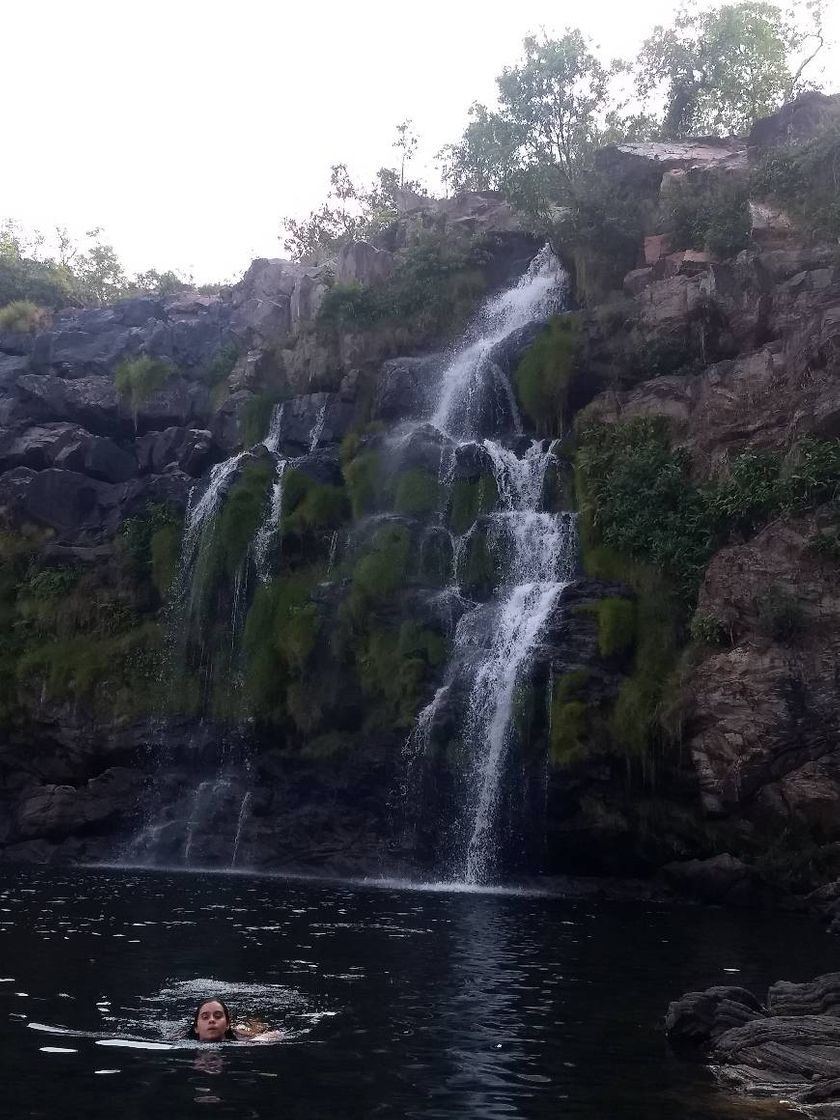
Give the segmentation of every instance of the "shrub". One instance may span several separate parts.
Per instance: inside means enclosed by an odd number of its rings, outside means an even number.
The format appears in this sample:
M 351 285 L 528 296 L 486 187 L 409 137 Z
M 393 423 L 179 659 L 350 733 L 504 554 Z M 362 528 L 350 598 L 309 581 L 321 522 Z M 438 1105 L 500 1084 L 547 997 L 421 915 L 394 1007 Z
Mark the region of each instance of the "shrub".
M 234 342 L 229 342 L 222 347 L 209 363 L 204 374 L 205 380 L 211 385 L 217 385 L 227 381 L 233 371 L 239 357 L 239 346 Z
M 552 764 L 557 767 L 568 766 L 583 755 L 589 727 L 589 711 L 583 693 L 589 678 L 589 671 L 581 669 L 563 674 L 553 679 L 551 694 L 549 749 Z
M 164 361 L 146 355 L 124 361 L 115 368 L 115 384 L 118 394 L 129 402 L 136 424 L 139 407 L 164 385 L 169 378 L 175 371 L 173 367 Z
M 332 333 L 342 331 L 360 331 L 372 328 L 386 319 L 387 313 L 379 290 L 353 282 L 347 283 L 334 283 L 325 294 L 315 318 L 316 328 L 324 333 Z
M 776 198 L 805 230 L 817 236 L 835 239 L 840 236 L 840 202 L 837 191 L 837 170 L 840 165 L 840 129 L 835 125 L 806 143 L 770 150 L 752 171 L 751 188 L 754 196 Z
M 669 209 L 668 221 L 674 240 L 679 248 L 706 250 L 717 256 L 733 256 L 748 245 L 751 229 L 751 219 L 748 202 L 749 194 L 746 185 L 734 179 L 728 180 L 689 176 L 673 187 L 668 199 Z
M 45 326 L 49 313 L 46 309 L 29 300 L 16 300 L 0 308 L 0 331 L 27 333 L 33 333 Z
M 568 397 L 574 371 L 574 365 L 578 347 L 578 320 L 574 315 L 555 317 L 524 354 L 517 367 L 515 378 L 517 392 L 522 408 L 535 427 L 540 436 L 560 436 L 564 428 Z
M 712 646 L 722 645 L 726 639 L 727 631 L 723 623 L 715 617 L 707 612 L 697 610 L 692 618 L 690 628 L 690 636 L 692 641 Z
M 120 530 L 120 544 L 132 576 L 139 580 L 150 579 L 161 598 L 165 598 L 176 570 L 179 556 L 183 521 L 182 515 L 166 503 L 148 503 L 142 516 L 125 520 Z

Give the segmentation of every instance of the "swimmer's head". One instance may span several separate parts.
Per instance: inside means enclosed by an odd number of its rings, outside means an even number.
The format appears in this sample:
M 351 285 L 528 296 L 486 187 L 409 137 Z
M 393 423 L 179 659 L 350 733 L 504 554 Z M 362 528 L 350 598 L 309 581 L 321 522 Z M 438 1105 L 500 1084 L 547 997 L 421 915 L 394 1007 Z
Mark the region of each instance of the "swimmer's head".
M 188 1032 L 188 1037 L 207 1042 L 230 1040 L 235 1038 L 231 1025 L 230 1013 L 223 1000 L 212 997 L 200 1003 L 196 1011 L 192 1025 Z

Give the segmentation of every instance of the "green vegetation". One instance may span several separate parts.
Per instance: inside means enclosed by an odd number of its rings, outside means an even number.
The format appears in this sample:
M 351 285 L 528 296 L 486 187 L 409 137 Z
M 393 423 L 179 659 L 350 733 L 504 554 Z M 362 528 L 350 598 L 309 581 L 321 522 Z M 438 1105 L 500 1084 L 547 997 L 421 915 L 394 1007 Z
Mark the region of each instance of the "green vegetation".
M 394 270 L 385 282 L 368 286 L 354 282 L 333 284 L 322 300 L 316 318 L 316 327 L 321 334 L 329 337 L 343 331 L 373 330 L 382 327 L 403 327 L 429 336 L 449 333 L 461 325 L 484 290 L 485 282 L 480 269 L 488 257 L 480 241 L 464 245 L 433 231 L 426 231 L 396 255 Z
M 398 628 L 374 627 L 362 639 L 357 657 L 357 668 L 363 693 L 379 703 L 371 714 L 371 723 L 405 729 L 411 725 L 419 707 L 423 694 L 423 685 L 431 669 L 441 667 L 447 655 L 448 643 L 439 634 L 423 628 L 411 621 L 405 621 Z
M 41 307 L 54 310 L 69 306 L 100 306 L 133 296 L 167 297 L 191 288 L 191 279 L 170 271 L 150 270 L 128 277 L 112 245 L 103 240 L 103 231 L 97 227 L 87 233 L 82 243 L 75 242 L 64 228 L 57 227 L 51 240 L 54 246 L 54 255 L 43 255 L 47 238 L 38 231 L 27 232 L 7 218 L 0 226 L 0 306 L 15 301 L 32 301 Z M 205 285 L 200 290 L 213 290 L 219 286 Z
M 115 384 L 118 394 L 130 404 L 136 425 L 138 412 L 141 405 L 160 389 L 175 372 L 175 368 L 163 361 L 145 355 L 134 359 L 128 359 L 122 362 L 116 367 L 114 375 Z
M 0 308 L 0 331 L 28 333 L 33 333 L 44 326 L 49 316 L 49 312 L 30 300 L 16 300 Z
M 150 579 L 161 600 L 165 600 L 177 569 L 183 523 L 183 518 L 169 505 L 149 502 L 143 516 L 126 520 L 121 527 L 119 541 L 128 567 L 134 579 L 140 581 Z
M 283 394 L 274 390 L 263 390 L 246 401 L 239 413 L 238 419 L 240 436 L 243 446 L 252 447 L 264 440 L 268 433 L 273 412 L 275 407 L 283 398 Z
M 285 473 L 283 480 L 282 520 L 284 533 L 318 530 L 326 531 L 334 529 L 347 520 L 350 514 L 350 505 L 346 491 L 343 487 L 318 483 L 302 472 L 292 469 Z
M 524 354 L 518 365 L 515 376 L 516 389 L 522 408 L 535 427 L 539 436 L 561 436 L 565 427 L 568 397 L 573 376 L 578 343 L 578 320 L 573 314 L 554 318 Z
M 352 509 L 353 517 L 358 520 L 367 514 L 374 512 L 380 507 L 384 482 L 381 455 L 374 448 L 357 453 L 348 459 L 343 457 L 343 474 Z M 348 453 L 352 445 L 348 443 Z
M 727 635 L 726 628 L 722 622 L 707 612 L 697 610 L 692 618 L 690 626 L 690 636 L 692 641 L 710 646 L 715 646 L 723 644 Z
M 675 248 L 705 250 L 718 257 L 734 256 L 749 243 L 751 224 L 747 185 L 737 180 L 712 179 L 703 175 L 685 178 L 672 187 L 667 197 L 666 208 L 669 212 L 667 223 L 673 238 Z
M 605 598 L 597 602 L 595 609 L 598 625 L 598 645 L 600 655 L 605 658 L 623 655 L 633 648 L 636 638 L 636 604 L 630 600 L 619 598 Z
M 477 480 L 459 479 L 454 482 L 451 488 L 451 499 L 449 513 L 449 528 L 457 535 L 461 535 L 468 530 L 479 516 L 492 512 L 498 504 L 498 488 L 494 477 L 490 475 L 482 475 Z
M 498 583 L 500 575 L 498 558 L 494 554 L 489 545 L 486 530 L 482 527 L 477 527 L 465 541 L 458 568 L 458 581 L 466 596 L 477 598 L 485 598 L 489 596 Z
M 555 767 L 566 767 L 583 757 L 590 723 L 590 711 L 585 699 L 585 688 L 589 679 L 589 671 L 582 669 L 561 674 L 552 681 L 551 698 L 549 749 L 551 761 Z
M 837 190 L 837 169 L 840 164 L 840 129 L 835 124 L 813 139 L 797 145 L 775 148 L 767 154 L 753 171 L 751 189 L 755 196 L 775 199 L 781 203 L 798 225 L 816 236 L 834 239 L 840 236 L 840 201 Z
M 230 578 L 238 571 L 245 557 L 251 542 L 264 517 L 269 487 L 274 476 L 273 464 L 263 461 L 247 463 L 226 497 L 214 535 L 214 543 L 220 565 Z
M 304 706 L 294 703 L 301 698 L 300 687 L 290 696 L 291 686 L 300 684 L 317 644 L 320 628 L 320 618 L 317 606 L 309 598 L 320 573 L 319 569 L 309 569 L 258 586 L 246 619 L 243 641 L 246 664 L 245 684 L 254 712 L 262 718 L 280 721 L 289 713 L 302 730 L 309 730 L 309 722 Z
M 408 516 L 421 517 L 433 513 L 439 506 L 441 499 L 440 487 L 436 476 L 421 468 L 402 472 L 397 478 L 394 502 L 395 512 Z
M 385 526 L 378 530 L 363 553 L 356 562 L 352 574 L 350 604 L 352 612 L 358 617 L 390 596 L 404 584 L 410 555 L 410 533 L 404 526 Z

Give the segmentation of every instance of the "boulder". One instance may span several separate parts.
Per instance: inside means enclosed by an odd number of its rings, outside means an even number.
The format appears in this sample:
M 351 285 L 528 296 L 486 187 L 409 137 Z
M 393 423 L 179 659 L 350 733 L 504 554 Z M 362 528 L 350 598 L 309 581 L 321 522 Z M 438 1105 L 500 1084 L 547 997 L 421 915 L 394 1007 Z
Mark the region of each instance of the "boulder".
M 23 465 L 37 471 L 52 466 L 84 473 L 107 482 L 123 482 L 138 472 L 135 456 L 107 438 L 94 436 L 79 426 L 67 423 L 35 425 L 24 430 L 0 433 L 0 471 Z
M 122 767 L 111 767 L 81 786 L 47 784 L 35 790 L 18 805 L 14 831 L 20 841 L 68 836 L 106 823 L 125 813 L 126 804 L 135 801 L 144 781 L 141 773 Z
M 840 95 L 827 95 L 817 91 L 806 91 L 774 113 L 755 122 L 749 136 L 749 145 L 755 155 L 767 148 L 804 142 L 812 139 L 828 128 L 840 121 Z
M 363 285 L 369 285 L 379 283 L 387 279 L 393 270 L 394 261 L 393 254 L 375 247 L 367 241 L 352 241 L 340 249 L 335 261 L 334 269 L 336 281 L 343 283 L 357 283 Z
M 338 393 L 315 393 L 295 397 L 283 403 L 273 434 L 276 438 L 278 450 L 283 454 L 294 456 L 309 453 L 318 447 L 340 442 L 355 420 L 356 410 L 354 405 L 342 399 Z
M 210 430 L 170 427 L 163 431 L 151 432 L 139 437 L 136 442 L 137 459 L 141 472 L 159 474 L 173 466 L 193 477 L 198 477 L 215 462 L 225 457 L 214 441 Z
M 373 406 L 373 417 L 387 422 L 421 419 L 432 411 L 434 395 L 438 385 L 444 359 L 442 355 L 433 354 L 421 357 L 401 357 L 388 360 L 382 364 L 377 380 Z
M 708 1048 L 725 1032 L 735 1027 L 739 1027 L 765 1014 L 764 1009 L 754 995 L 744 988 L 736 986 L 715 986 L 701 992 L 690 992 L 670 1004 L 665 1018 L 665 1030 L 669 1040 L 676 1048 Z
M 776 898 L 776 894 L 764 881 L 756 870 L 730 854 L 725 853 L 708 859 L 696 859 L 668 864 L 663 869 L 663 873 L 669 884 L 681 893 L 702 901 L 749 908 L 770 904 Z

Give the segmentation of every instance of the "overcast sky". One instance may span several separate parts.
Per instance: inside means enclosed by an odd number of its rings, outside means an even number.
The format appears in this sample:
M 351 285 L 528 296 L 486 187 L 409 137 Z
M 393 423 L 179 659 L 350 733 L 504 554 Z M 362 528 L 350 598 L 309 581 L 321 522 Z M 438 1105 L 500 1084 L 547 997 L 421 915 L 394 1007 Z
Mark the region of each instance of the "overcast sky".
M 358 178 L 369 179 L 379 166 L 395 158 L 391 148 L 396 123 L 410 116 L 421 137 L 421 163 L 461 133 L 472 101 L 493 101 L 498 71 L 517 59 L 523 36 L 540 29 L 559 34 L 567 25 L 580 26 L 601 48 L 603 57 L 632 56 L 654 23 L 668 21 L 676 5 L 670 0 L 589 0 L 584 5 L 547 0 L 425 0 L 400 4 L 390 0 L 272 2 L 268 0 L 147 0 L 131 5 L 119 0 L 32 0 L 6 5 L 3 14 L 4 51 L 0 69 L 0 102 L 3 106 L 0 215 L 46 230 L 61 223 L 76 233 L 101 225 L 130 270 L 178 268 L 205 282 L 238 276 L 253 257 L 284 255 L 278 236 L 284 215 L 304 215 L 326 194 L 330 163 L 344 161 Z M 840 2 L 829 0 L 832 38 L 840 39 Z

